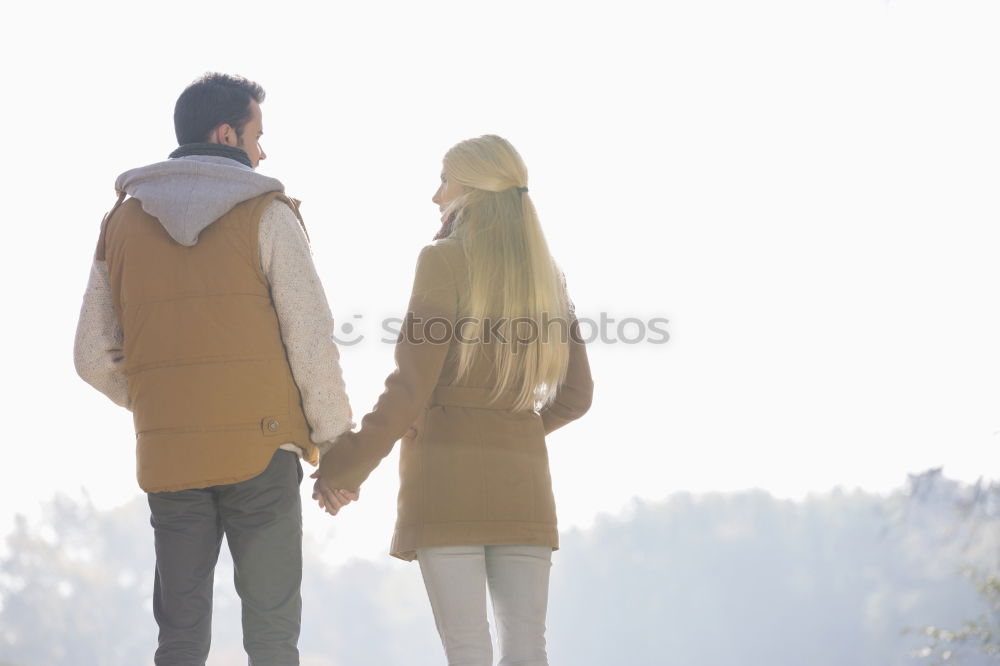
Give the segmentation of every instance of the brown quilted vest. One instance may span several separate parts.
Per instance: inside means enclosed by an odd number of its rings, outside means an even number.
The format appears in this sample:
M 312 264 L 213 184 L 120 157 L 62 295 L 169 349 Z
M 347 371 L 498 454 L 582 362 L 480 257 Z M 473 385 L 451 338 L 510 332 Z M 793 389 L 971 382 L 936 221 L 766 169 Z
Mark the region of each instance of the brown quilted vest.
M 251 478 L 264 471 L 278 446 L 289 441 L 304 450 L 306 460 L 316 463 L 319 452 L 311 440 L 298 389 L 290 369 L 268 283 L 259 261 L 259 224 L 262 213 L 275 198 L 286 202 L 300 219 L 296 203 L 276 191 L 242 202 L 202 231 L 195 247 L 184 246 L 173 240 L 156 218 L 146 213 L 134 197 L 120 203 L 106 216 L 96 257 L 107 261 L 115 308 L 124 334 L 124 360 L 137 440 L 137 476 L 140 487 L 147 492 L 172 491 L 234 483 Z

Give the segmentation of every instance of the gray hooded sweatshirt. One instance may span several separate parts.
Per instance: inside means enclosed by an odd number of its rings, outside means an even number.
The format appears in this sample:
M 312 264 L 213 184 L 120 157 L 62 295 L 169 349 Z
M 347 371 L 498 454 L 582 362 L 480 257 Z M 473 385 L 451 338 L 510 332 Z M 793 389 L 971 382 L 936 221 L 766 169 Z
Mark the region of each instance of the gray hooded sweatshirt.
M 315 270 L 308 241 L 297 217 L 284 202 L 274 201 L 261 216 L 259 238 L 261 269 L 268 279 L 292 373 L 302 395 L 304 411 L 310 426 L 312 440 L 324 454 L 338 435 L 354 427 L 334 337 L 334 323 L 321 282 Z M 157 218 L 173 239 L 186 247 L 196 245 L 201 232 L 237 204 L 271 191 L 285 192 L 280 181 L 260 174 L 235 160 L 216 156 L 186 156 L 127 171 L 117 178 L 115 189 L 139 200 L 144 211 Z M 74 349 L 77 374 L 117 404 L 130 409 L 124 365 L 122 331 L 114 309 L 106 262 L 94 260 L 81 310 Z M 295 445 L 286 442 L 281 448 L 302 453 Z
M 240 203 L 269 192 L 285 192 L 281 181 L 257 173 L 251 168 L 229 158 L 216 156 L 186 156 L 126 171 L 116 179 L 115 189 L 139 200 L 145 213 L 157 218 L 174 240 L 185 246 L 194 246 L 202 230 Z

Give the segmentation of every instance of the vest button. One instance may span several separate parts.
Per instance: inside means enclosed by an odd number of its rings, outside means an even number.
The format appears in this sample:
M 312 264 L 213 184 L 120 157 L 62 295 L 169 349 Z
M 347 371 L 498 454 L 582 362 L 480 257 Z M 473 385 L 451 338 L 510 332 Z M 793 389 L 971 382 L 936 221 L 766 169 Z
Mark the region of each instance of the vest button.
M 279 421 L 271 419 L 267 422 L 266 426 L 269 431 L 274 432 L 278 430 L 279 426 Z

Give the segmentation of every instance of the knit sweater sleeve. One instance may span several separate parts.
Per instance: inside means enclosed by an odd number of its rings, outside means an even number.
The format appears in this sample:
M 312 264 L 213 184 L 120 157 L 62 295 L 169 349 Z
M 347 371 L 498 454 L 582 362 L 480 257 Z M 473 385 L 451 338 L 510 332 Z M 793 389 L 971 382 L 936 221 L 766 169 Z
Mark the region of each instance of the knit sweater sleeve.
M 91 268 L 90 275 L 79 317 L 74 346 L 74 359 L 77 372 L 82 379 L 112 400 L 115 404 L 130 409 L 130 400 L 127 386 L 123 345 L 123 333 L 114 306 L 106 261 L 94 260 Z
M 358 432 L 344 432 L 321 463 L 320 470 L 324 483 L 332 488 L 356 490 L 405 433 L 427 403 L 439 379 L 449 348 L 450 337 L 442 336 L 441 324 L 453 330 L 456 319 L 458 295 L 452 270 L 439 245 L 428 245 L 419 254 L 410 302 L 394 349 L 396 368 L 385 380 L 385 388 L 371 412 L 365 415 Z
M 261 217 L 259 235 L 261 268 L 268 280 L 291 370 L 302 397 L 303 409 L 311 430 L 311 440 L 319 447 L 321 455 L 325 454 L 339 434 L 353 428 L 352 414 L 341 369 L 339 351 L 334 339 L 334 323 L 325 293 L 315 268 L 309 244 L 303 229 L 294 213 L 284 202 L 276 201 L 269 205 Z

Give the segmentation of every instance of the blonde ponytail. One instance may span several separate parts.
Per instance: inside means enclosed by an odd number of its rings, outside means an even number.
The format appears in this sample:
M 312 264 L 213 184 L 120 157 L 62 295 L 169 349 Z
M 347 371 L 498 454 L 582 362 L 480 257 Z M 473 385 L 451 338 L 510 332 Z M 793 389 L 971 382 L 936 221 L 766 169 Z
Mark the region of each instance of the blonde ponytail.
M 506 393 L 516 393 L 515 410 L 538 409 L 552 400 L 559 385 L 565 380 L 569 354 L 569 305 L 563 278 L 550 253 L 527 187 L 527 171 L 520 156 L 509 142 L 493 134 L 460 142 L 445 154 L 444 163 L 445 176 L 467 188 L 449 207 L 456 216 L 451 236 L 461 242 L 468 260 L 470 285 L 467 298 L 460 306 L 460 315 L 470 321 L 461 331 L 464 339 L 482 339 L 498 319 L 507 344 L 490 345 L 498 378 L 493 390 L 494 398 Z M 476 357 L 486 348 L 477 344 L 460 344 L 458 381 L 469 375 Z

